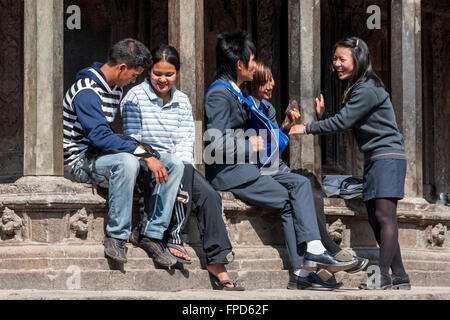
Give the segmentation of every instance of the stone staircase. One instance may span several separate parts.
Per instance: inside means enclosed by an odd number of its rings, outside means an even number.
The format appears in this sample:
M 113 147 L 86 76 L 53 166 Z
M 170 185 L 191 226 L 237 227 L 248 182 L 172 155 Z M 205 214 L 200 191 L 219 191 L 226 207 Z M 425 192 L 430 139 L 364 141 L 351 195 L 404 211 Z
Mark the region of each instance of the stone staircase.
M 92 192 L 90 186 L 77 184 L 72 186 L 66 182 L 62 185 L 55 183 L 43 189 L 42 184 L 29 182 L 25 184 L 0 185 L 0 211 L 4 212 L 0 225 L 3 231 L 0 246 L 0 289 L 5 290 L 63 290 L 74 289 L 90 291 L 113 291 L 122 290 L 137 291 L 170 292 L 185 290 L 211 290 L 211 283 L 207 271 L 194 216 L 191 220 L 190 233 L 191 243 L 186 247 L 193 260 L 192 265 L 177 265 L 172 269 L 164 269 L 154 265 L 143 250 L 127 244 L 129 261 L 124 265 L 105 259 L 101 242 L 107 208 L 104 196 Z M 235 253 L 235 260 L 228 266 L 231 276 L 239 278 L 248 291 L 256 291 L 266 289 L 285 290 L 288 280 L 287 259 L 280 219 L 276 213 L 245 205 L 228 193 L 222 193 L 225 210 L 224 218 Z M 400 239 L 405 266 L 415 287 L 450 287 L 450 243 L 447 227 L 450 222 L 448 207 L 440 207 L 415 200 L 406 200 L 399 205 Z M 369 258 L 372 264 L 376 264 L 378 252 L 360 200 L 324 199 L 317 195 L 316 207 L 324 209 L 334 238 L 342 247 L 351 249 L 360 256 Z M 344 281 L 344 288 L 356 288 L 359 283 L 368 279 L 365 272 L 350 274 L 339 271 L 336 275 L 337 281 Z M 5 215 L 17 222 L 17 227 L 13 233 L 4 231 Z
M 105 258 L 102 245 L 59 245 L 9 246 L 0 248 L 0 288 L 11 290 L 33 289 L 42 290 L 63 290 L 74 289 L 100 291 L 119 290 L 158 291 L 174 291 L 200 289 L 211 289 L 211 284 L 204 263 L 204 258 L 200 247 L 186 246 L 194 262 L 189 265 L 177 264 L 173 269 L 166 269 L 155 266 L 142 249 L 127 244 L 129 261 L 125 264 L 115 263 Z M 285 265 L 285 253 L 283 248 L 276 248 L 269 246 L 252 247 L 246 246 L 237 246 L 234 250 L 236 255 L 234 261 L 227 267 L 232 277 L 238 277 L 248 290 L 269 289 L 285 289 L 289 278 Z M 413 287 L 450 287 L 450 254 L 447 250 L 433 253 L 407 249 L 403 251 L 405 267 L 410 275 Z M 338 281 L 344 281 L 344 288 L 356 288 L 361 281 L 366 281 L 367 277 L 365 272 L 350 274 L 339 272 L 335 275 Z M 375 259 L 370 263 L 376 263 Z

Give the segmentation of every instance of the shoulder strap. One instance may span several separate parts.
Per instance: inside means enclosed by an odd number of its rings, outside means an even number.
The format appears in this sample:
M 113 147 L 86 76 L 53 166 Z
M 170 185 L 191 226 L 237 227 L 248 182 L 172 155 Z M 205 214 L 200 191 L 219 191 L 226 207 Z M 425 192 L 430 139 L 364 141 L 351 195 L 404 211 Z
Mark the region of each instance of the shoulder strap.
M 233 94 L 246 103 L 250 107 L 254 105 L 252 100 L 244 97 L 242 94 L 237 91 L 229 84 L 221 81 L 216 81 L 218 82 L 215 82 L 206 90 L 205 95 L 206 96 L 209 91 L 213 88 L 217 86 L 222 86 L 226 88 L 232 92 Z

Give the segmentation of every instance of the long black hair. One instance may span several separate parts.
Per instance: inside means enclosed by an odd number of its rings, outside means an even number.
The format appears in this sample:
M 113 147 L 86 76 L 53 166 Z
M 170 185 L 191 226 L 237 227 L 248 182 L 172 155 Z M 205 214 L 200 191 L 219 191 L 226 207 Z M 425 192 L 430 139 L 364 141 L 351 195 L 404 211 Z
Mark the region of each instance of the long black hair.
M 161 61 L 166 61 L 173 65 L 178 73 L 179 69 L 180 71 L 180 59 L 178 51 L 172 46 L 165 44 L 160 44 L 160 45 L 153 49 L 151 53 L 152 54 L 153 62 L 150 67 L 150 71 L 152 69 L 155 64 Z
M 247 68 L 252 52 L 256 57 L 256 48 L 252 41 L 249 40 L 247 31 L 237 31 L 239 32 L 227 33 L 218 34 L 218 41 L 216 47 L 216 78 L 220 78 L 221 76 L 225 76 L 233 80 L 237 81 L 237 63 L 240 59 Z
M 334 46 L 333 55 L 338 47 L 344 47 L 350 49 L 354 63 L 354 68 L 352 76 L 349 80 L 348 84 L 348 88 L 352 87 L 358 83 L 362 83 L 372 79 L 377 87 L 384 87 L 382 80 L 377 76 L 373 69 L 370 57 L 369 49 L 365 41 L 359 38 L 355 37 L 351 37 L 340 40 Z M 332 70 L 335 75 L 336 73 L 334 67 L 332 65 Z

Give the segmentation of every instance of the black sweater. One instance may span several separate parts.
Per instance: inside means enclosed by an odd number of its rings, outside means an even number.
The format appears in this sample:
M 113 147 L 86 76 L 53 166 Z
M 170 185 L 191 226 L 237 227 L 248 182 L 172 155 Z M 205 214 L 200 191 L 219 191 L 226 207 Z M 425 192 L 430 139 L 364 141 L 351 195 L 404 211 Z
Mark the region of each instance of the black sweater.
M 310 123 L 306 125 L 306 132 L 309 134 L 328 134 L 346 130 L 352 129 L 360 151 L 364 153 L 366 161 L 387 158 L 394 158 L 405 159 L 403 142 L 403 138 L 398 129 L 392 104 L 390 100 L 389 95 L 384 88 L 376 86 L 373 80 L 370 80 L 356 85 L 352 90 L 350 97 L 348 101 L 338 114 L 332 115 L 328 113 L 324 113 L 327 118 L 323 120 Z

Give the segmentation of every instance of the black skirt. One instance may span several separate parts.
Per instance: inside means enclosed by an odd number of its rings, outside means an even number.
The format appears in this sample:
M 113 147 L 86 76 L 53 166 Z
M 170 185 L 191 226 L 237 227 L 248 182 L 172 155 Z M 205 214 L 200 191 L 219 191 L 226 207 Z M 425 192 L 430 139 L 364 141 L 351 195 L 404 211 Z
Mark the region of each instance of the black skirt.
M 404 196 L 404 188 L 406 172 L 406 159 L 380 159 L 367 163 L 364 168 L 363 187 L 363 202 L 376 198 L 391 198 L 402 199 Z

